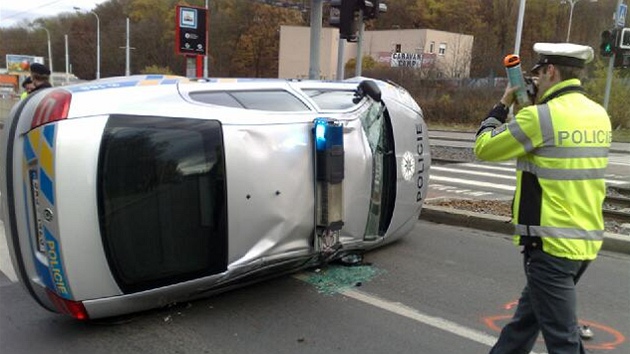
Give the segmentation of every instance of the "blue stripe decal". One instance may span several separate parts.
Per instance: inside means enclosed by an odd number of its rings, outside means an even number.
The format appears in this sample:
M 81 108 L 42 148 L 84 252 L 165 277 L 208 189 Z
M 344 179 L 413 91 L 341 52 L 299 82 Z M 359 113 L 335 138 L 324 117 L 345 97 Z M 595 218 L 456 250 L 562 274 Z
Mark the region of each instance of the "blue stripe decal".
M 179 82 L 181 80 L 177 79 L 165 79 L 163 80 L 162 80 L 160 84 L 175 84 Z
M 24 141 L 24 152 L 26 157 L 26 161 L 29 162 L 33 160 L 36 156 L 32 146 L 28 137 L 29 136 L 25 136 Z
M 40 168 L 39 170 L 40 174 L 40 189 L 43 195 L 47 198 L 51 205 L 55 205 L 54 193 L 53 188 L 53 183 L 52 181 L 44 170 Z
M 66 276 L 62 264 L 61 254 L 57 242 L 47 228 L 44 226 L 44 231 L 46 242 L 46 255 L 48 259 L 50 276 L 53 284 L 51 289 L 55 289 L 60 296 L 67 299 L 72 299 L 70 289 L 66 281 Z
M 55 125 L 53 124 L 47 124 L 49 125 L 45 125 L 43 130 L 43 134 L 50 147 L 53 147 L 54 141 Z
M 146 78 L 146 80 L 158 80 L 163 79 L 164 75 L 147 75 Z
M 39 276 L 41 280 L 47 288 L 51 290 L 55 290 L 55 286 L 53 283 L 50 272 L 49 268 L 44 264 L 41 262 L 39 258 L 35 257 L 35 264 L 37 273 Z
M 71 92 L 76 92 L 89 91 L 109 89 L 115 88 L 136 86 L 140 80 L 136 79 L 137 80 L 124 81 L 120 82 L 104 83 L 96 83 L 74 86 L 70 86 L 65 88 Z

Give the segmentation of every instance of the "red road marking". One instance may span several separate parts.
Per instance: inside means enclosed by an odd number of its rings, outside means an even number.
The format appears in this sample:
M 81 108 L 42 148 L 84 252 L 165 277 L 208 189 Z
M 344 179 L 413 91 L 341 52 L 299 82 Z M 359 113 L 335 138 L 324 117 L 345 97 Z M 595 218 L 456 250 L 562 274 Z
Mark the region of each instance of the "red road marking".
M 592 328 L 597 329 L 601 332 L 605 332 L 614 338 L 610 341 L 596 344 L 591 341 L 585 341 L 583 342 L 586 349 L 611 350 L 616 349 L 616 347 L 625 342 L 626 339 L 624 335 L 615 329 L 611 327 L 591 321 L 583 320 L 578 320 L 579 324 L 587 325 Z M 497 321 L 504 320 L 508 320 L 512 318 L 512 315 L 498 315 L 494 316 L 484 317 L 483 320 L 487 327 L 500 333 L 501 329 L 496 323 Z
M 517 300 L 510 302 L 505 305 L 504 304 L 504 309 L 509 310 L 518 305 L 518 300 Z
M 617 349 L 615 348 L 626 341 L 626 337 L 620 332 L 613 328 L 596 322 L 578 319 L 579 324 L 583 325 L 587 325 L 594 329 L 598 329 L 600 333 L 603 332 L 613 337 L 611 341 L 596 344 L 592 341 L 583 341 L 584 345 L 586 349 L 609 350 Z M 497 332 L 501 332 L 501 328 L 495 323 L 498 321 L 511 319 L 513 315 L 498 315 L 494 316 L 483 317 L 483 321 L 487 327 Z M 502 307 L 506 310 L 509 310 L 517 306 L 518 300 L 507 303 Z

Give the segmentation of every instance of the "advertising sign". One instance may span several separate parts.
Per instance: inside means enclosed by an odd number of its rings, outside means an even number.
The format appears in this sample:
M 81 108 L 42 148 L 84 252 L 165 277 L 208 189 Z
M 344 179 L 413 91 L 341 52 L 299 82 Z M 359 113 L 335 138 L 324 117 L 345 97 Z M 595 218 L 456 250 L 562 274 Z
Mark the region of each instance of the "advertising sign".
M 176 51 L 178 54 L 191 55 L 207 55 L 206 43 L 207 25 L 207 9 L 188 6 L 176 5 Z
M 33 63 L 37 63 L 44 64 L 44 58 L 37 56 L 22 55 L 6 54 L 6 60 L 7 70 L 10 74 L 14 74 L 27 73 L 30 71 L 30 65 Z
M 389 59 L 390 67 L 408 67 L 421 69 L 433 68 L 435 64 L 435 60 L 436 58 L 435 54 L 427 53 L 407 53 L 395 52 L 390 54 L 389 55 Z
M 391 54 L 391 59 L 390 63 L 391 67 L 407 67 L 420 68 L 422 63 L 422 54 L 416 53 L 407 53 L 395 52 Z

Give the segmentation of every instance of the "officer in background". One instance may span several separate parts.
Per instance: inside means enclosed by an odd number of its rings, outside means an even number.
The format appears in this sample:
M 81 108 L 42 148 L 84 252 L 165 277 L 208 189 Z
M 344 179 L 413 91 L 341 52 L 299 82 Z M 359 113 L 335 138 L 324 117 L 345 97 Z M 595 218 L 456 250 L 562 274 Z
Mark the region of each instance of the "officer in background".
M 41 89 L 53 87 L 50 81 L 50 77 L 51 73 L 49 69 L 45 65 L 38 63 L 32 63 L 30 66 L 31 76 L 34 86 L 35 86 L 31 93 L 34 93 Z
M 512 209 L 512 221 L 515 225 L 514 244 L 523 246 L 524 264 L 527 283 L 522 293 L 513 319 L 503 329 L 497 342 L 489 353 L 529 353 L 541 331 L 549 354 L 569 354 L 585 353 L 579 333 L 576 312 L 576 284 L 590 262 L 595 259 L 602 245 L 604 229 L 602 206 L 606 193 L 604 175 L 608 162 L 608 153 L 612 138 L 610 119 L 605 109 L 587 97 L 579 79 L 582 69 L 594 56 L 592 47 L 566 43 L 536 43 L 533 50 L 541 56 L 532 71 L 537 80 L 536 104 L 524 107 L 507 124 L 508 109 L 515 101 L 515 88 L 507 87 L 501 100 L 490 112 L 478 131 L 474 151 L 479 160 L 500 161 L 516 159 L 517 182 Z
M 34 88 L 34 85 L 32 80 L 30 76 L 26 78 L 25 78 L 21 85 L 24 91 L 22 93 L 20 97 L 21 100 L 25 99 L 28 95 Z

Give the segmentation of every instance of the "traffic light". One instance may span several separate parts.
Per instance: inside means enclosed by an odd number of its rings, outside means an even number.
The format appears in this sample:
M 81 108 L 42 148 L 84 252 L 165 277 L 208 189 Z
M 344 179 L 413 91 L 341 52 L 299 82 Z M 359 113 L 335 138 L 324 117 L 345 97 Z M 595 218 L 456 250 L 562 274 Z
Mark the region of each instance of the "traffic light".
M 611 30 L 606 30 L 601 33 L 600 52 L 601 57 L 609 57 L 613 55 L 616 49 L 616 29 Z
M 359 2 L 364 0 L 331 0 L 330 5 L 330 14 L 329 23 L 331 26 L 339 28 L 340 38 L 348 40 L 350 42 L 356 41 L 357 37 L 356 33 L 358 28 L 357 23 L 357 14 L 359 10 Z
M 364 19 L 369 20 L 377 18 L 379 13 L 379 0 L 364 0 L 363 3 L 363 15 Z
M 618 44 L 618 48 L 624 50 L 630 50 L 630 28 L 622 28 L 620 32 L 619 40 Z

